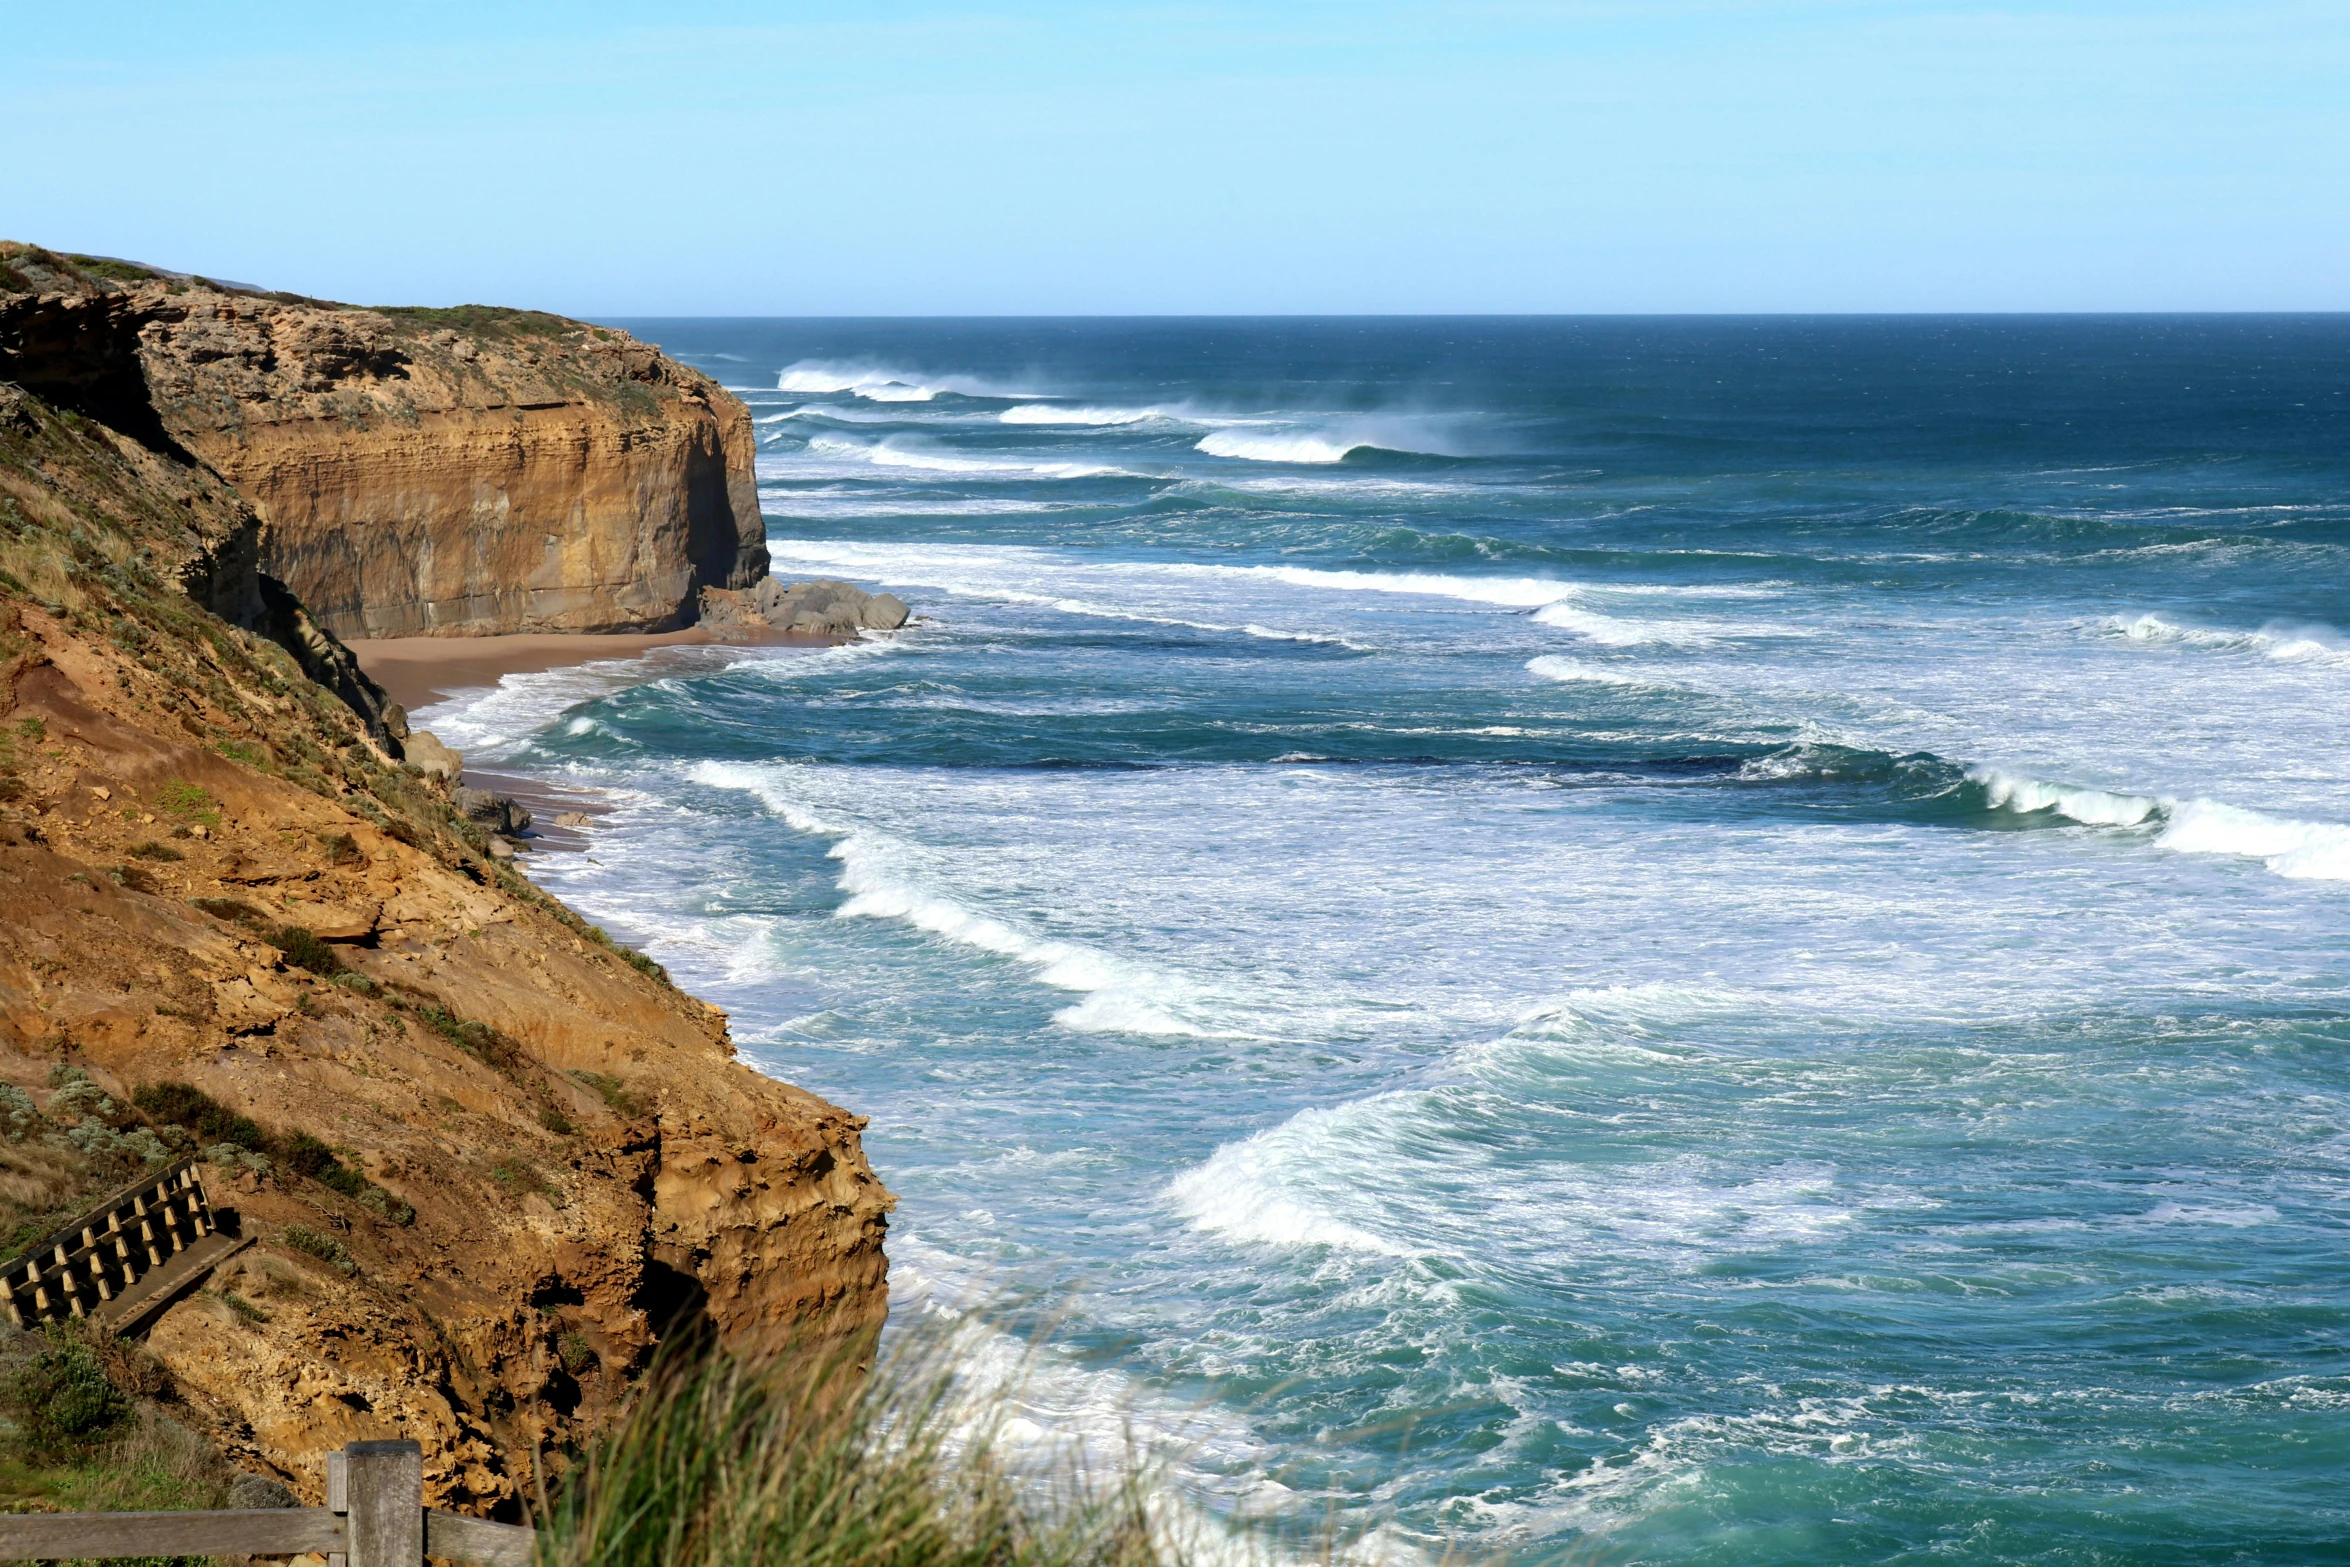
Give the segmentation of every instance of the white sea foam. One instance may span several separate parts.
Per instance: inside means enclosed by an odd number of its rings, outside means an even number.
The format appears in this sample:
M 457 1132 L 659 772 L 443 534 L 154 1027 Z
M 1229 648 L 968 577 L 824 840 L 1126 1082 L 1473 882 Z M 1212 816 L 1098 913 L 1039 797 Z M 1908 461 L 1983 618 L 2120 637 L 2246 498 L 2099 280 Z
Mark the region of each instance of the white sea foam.
M 1405 1256 L 1411 1251 L 1319 1210 L 1286 1180 L 1301 1145 L 1325 1141 L 1334 1120 L 1357 1109 L 1351 1106 L 1340 1110 L 1307 1109 L 1281 1124 L 1222 1147 L 1203 1164 L 1178 1176 L 1166 1189 L 1167 1200 L 1194 1228 L 1240 1242 L 1286 1247 L 1320 1246 L 1365 1253 Z
M 1171 411 L 1154 407 L 1138 408 L 1075 406 L 1036 403 L 1018 405 L 1003 411 L 997 416 L 1001 423 L 1017 425 L 1110 427 L 1136 424 L 1157 419 L 1173 419 L 1181 417 Z
M 1533 616 L 1538 622 L 1574 633 L 1604 646 L 1622 647 L 1652 644 L 1702 645 L 1712 641 L 1726 629 L 1710 622 L 1675 623 L 1608 615 L 1572 602 L 1560 601 L 1543 606 Z
M 1068 479 L 1111 476 L 1140 477 L 1120 468 L 1096 464 L 1040 462 L 964 457 L 893 439 L 867 444 L 821 436 L 810 439 L 805 449 L 810 455 L 869 463 L 877 467 L 976 476 Z
M 1553 604 L 1579 592 L 1576 585 L 1549 579 L 1492 577 L 1416 572 L 1379 572 L 1301 567 L 1170 564 L 1156 568 L 1171 574 L 1252 578 L 1323 590 L 1437 597 L 1512 608 L 1529 608 Z
M 775 389 L 789 394 L 822 395 L 846 392 L 872 402 L 927 402 L 944 392 L 980 398 L 1021 398 L 1037 394 L 1009 389 L 980 377 L 965 375 L 933 376 L 897 368 L 864 363 L 803 360 L 783 369 Z
M 2200 798 L 2184 800 L 2047 782 L 1979 766 L 1968 770 L 1968 777 L 1982 786 L 1993 808 L 2028 813 L 2047 811 L 2090 826 L 2132 827 L 2160 822 L 2157 847 L 2179 853 L 2225 855 L 2259 859 L 2275 874 L 2295 879 L 2350 880 L 2350 825 L 2285 817 Z
M 2350 825 L 2306 821 L 2276 816 L 2206 800 L 2190 800 L 2169 808 L 2168 822 L 2156 843 L 2177 852 L 2239 855 L 2261 859 L 2276 874 L 2295 879 L 2350 880 Z
M 1374 442 L 1317 435 L 1272 435 L 1248 433 L 1236 430 L 1218 430 L 1196 442 L 1196 449 L 1209 455 L 1262 462 L 1306 464 L 1336 464 L 1351 453 L 1372 446 Z
M 1054 1013 L 1054 1022 L 1079 1032 L 1113 1031 L 1168 1036 L 1207 1036 L 1214 1031 L 1180 1012 L 1196 1010 L 1203 997 L 1197 986 L 1122 961 L 1085 944 L 1037 936 L 1016 921 L 980 912 L 944 881 L 949 874 L 933 854 L 870 827 L 830 818 L 813 809 L 792 790 L 795 766 L 700 762 L 687 771 L 693 782 L 751 793 L 795 830 L 835 839 L 829 853 L 843 868 L 837 885 L 850 896 L 835 911 L 836 917 L 896 920 L 956 944 L 1017 961 L 1053 988 L 1085 993 L 1086 999 Z
M 2279 662 L 2350 668 L 2350 642 L 2332 627 L 2272 621 L 2257 631 L 2241 631 L 2186 625 L 2149 613 L 2133 617 L 2109 616 L 2093 623 L 2100 632 L 2142 642 L 2175 644 L 2226 652 L 2250 653 Z
M 2136 826 L 2164 812 L 2164 802 L 2155 797 L 2046 782 L 1990 768 L 1969 768 L 1967 776 L 1983 788 L 1990 807 L 2025 814 L 2049 811 L 2085 825 L 2112 826 Z
M 1339 463 L 1355 451 L 1373 449 L 1420 455 L 1459 455 L 1459 444 L 1449 434 L 1450 419 L 1429 416 L 1373 415 L 1308 421 L 1231 420 L 1201 439 L 1194 448 L 1210 456 L 1260 462 L 1319 466 Z
M 1527 661 L 1525 667 L 1529 672 L 1547 680 L 1564 683 L 1599 684 L 1626 688 L 1657 689 L 1656 684 L 1629 671 L 1613 667 L 1596 665 L 1556 655 L 1541 655 Z

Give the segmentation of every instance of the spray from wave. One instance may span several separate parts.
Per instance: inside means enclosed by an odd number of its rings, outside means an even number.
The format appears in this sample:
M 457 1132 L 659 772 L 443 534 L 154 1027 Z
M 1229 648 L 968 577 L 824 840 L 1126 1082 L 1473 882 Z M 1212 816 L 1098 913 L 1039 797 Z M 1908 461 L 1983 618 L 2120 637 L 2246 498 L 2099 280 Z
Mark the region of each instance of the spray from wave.
M 1080 406 L 1063 406 L 1041 403 L 1027 403 L 1003 410 L 997 417 L 1001 423 L 1016 425 L 1112 427 L 1138 424 L 1154 420 L 1176 420 L 1182 416 L 1166 409 Z
M 1290 421 L 1260 420 L 1234 421 L 1202 438 L 1194 448 L 1210 456 L 1259 462 L 1304 465 L 1336 465 L 1357 451 L 1374 450 L 1414 455 L 1455 457 L 1467 455 L 1454 430 L 1459 416 L 1388 416 Z
M 945 393 L 976 398 L 1009 399 L 1032 397 L 1034 393 L 1010 389 L 971 375 L 928 376 L 918 372 L 862 363 L 803 360 L 787 367 L 778 375 L 777 391 L 803 395 L 828 395 L 846 393 L 872 402 L 928 402 Z

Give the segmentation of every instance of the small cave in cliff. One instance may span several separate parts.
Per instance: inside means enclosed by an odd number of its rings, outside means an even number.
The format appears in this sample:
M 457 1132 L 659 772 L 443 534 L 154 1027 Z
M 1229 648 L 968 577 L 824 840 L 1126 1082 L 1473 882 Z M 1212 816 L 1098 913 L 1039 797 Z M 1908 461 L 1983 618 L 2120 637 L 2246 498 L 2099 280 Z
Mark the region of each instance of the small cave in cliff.
M 666 1343 L 674 1339 L 690 1340 L 715 1336 L 715 1328 L 707 1309 L 707 1293 L 695 1277 L 656 1259 L 646 1259 L 640 1284 L 632 1303 L 645 1314 L 657 1338 Z

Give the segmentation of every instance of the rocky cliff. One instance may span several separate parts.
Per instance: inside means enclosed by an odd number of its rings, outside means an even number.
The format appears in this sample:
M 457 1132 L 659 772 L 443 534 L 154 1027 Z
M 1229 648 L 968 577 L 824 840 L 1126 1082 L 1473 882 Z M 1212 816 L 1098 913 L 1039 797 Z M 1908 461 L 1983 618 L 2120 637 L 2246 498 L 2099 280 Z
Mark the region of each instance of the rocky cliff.
M 885 1193 L 863 1158 L 858 1118 L 734 1062 L 724 1019 L 497 863 L 437 780 L 392 761 L 350 704 L 306 675 L 299 637 L 273 639 L 256 512 L 190 448 L 264 449 L 275 426 L 324 428 L 326 412 L 239 427 L 224 404 L 211 434 L 139 392 L 160 340 L 186 345 L 191 323 L 264 320 L 259 304 L 132 279 L 121 289 L 45 295 L 68 305 L 14 316 L 0 370 L 55 397 L 0 383 L 0 1227 L 23 1245 L 157 1158 L 194 1152 L 255 1245 L 157 1323 L 150 1338 L 190 1419 L 234 1457 L 315 1491 L 320 1453 L 353 1438 L 403 1436 L 422 1441 L 435 1499 L 478 1509 L 511 1502 L 530 1486 L 534 1454 L 574 1443 L 607 1412 L 665 1331 L 702 1320 L 740 1346 L 874 1326 L 885 1308 Z M 395 462 L 398 428 L 366 441 L 373 415 L 351 425 L 359 449 Z M 271 332 L 315 318 L 288 306 Z
M 0 244 L 0 378 L 21 382 L 61 406 L 201 459 L 250 499 L 260 520 L 259 566 L 286 585 L 324 628 L 342 637 L 673 629 L 694 621 L 701 588 L 749 588 L 768 565 L 752 474 L 754 439 L 746 408 L 716 383 L 623 333 L 545 314 L 478 307 L 373 311 Z

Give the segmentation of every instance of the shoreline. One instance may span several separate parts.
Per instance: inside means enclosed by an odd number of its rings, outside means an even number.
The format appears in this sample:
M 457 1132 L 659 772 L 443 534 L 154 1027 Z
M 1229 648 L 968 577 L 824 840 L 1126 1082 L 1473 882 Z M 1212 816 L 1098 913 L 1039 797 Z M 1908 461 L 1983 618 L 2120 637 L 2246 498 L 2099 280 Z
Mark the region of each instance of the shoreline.
M 537 673 L 674 646 L 792 647 L 811 650 L 840 644 L 844 638 L 729 626 L 724 636 L 699 626 L 665 633 L 514 633 L 493 635 L 358 639 L 345 642 L 365 673 L 411 714 L 466 689 L 493 688 L 507 675 Z
M 783 647 L 811 653 L 852 639 L 730 626 L 722 636 L 703 626 L 666 633 L 515 633 L 494 635 L 371 639 L 347 642 L 363 671 L 412 714 L 467 690 L 496 689 L 506 676 L 539 673 L 680 646 Z M 532 823 L 515 844 L 518 854 L 584 852 L 593 841 L 587 823 L 558 824 L 557 816 L 574 813 L 594 820 L 616 809 L 602 791 L 503 768 L 466 766 L 457 781 L 504 795 L 531 810 Z

